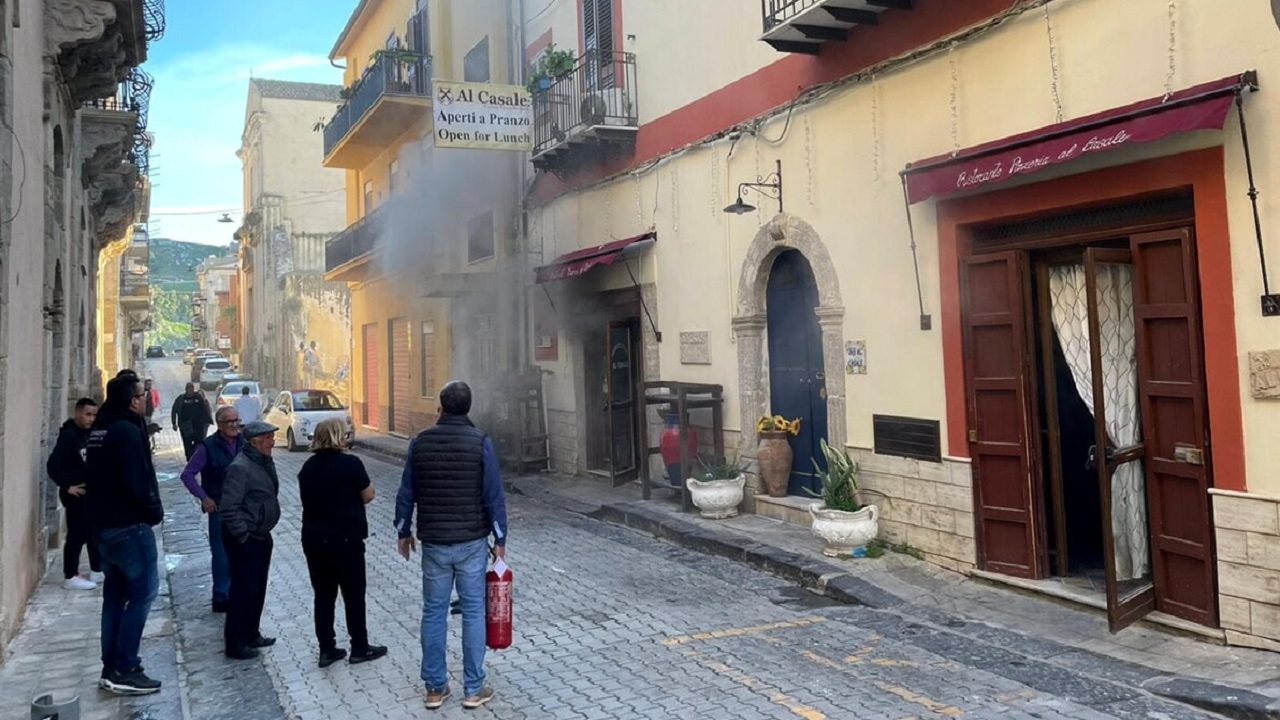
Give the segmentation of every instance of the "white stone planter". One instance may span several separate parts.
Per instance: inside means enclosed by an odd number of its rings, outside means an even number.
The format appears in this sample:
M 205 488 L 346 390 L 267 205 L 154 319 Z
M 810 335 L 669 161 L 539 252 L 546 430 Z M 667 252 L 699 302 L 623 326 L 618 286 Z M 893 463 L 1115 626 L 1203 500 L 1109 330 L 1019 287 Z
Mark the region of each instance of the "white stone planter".
M 864 546 L 878 536 L 878 508 L 874 505 L 866 505 L 860 511 L 852 513 L 827 508 L 821 503 L 814 503 L 809 506 L 809 511 L 812 517 L 812 532 L 825 542 L 824 555 L 831 557 L 849 557 L 855 548 Z
M 702 481 L 692 478 L 686 479 L 686 484 L 690 491 L 693 504 L 700 509 L 702 517 L 710 519 L 723 519 L 738 516 L 738 508 L 744 497 L 743 489 L 746 481 L 745 474 L 733 479 Z

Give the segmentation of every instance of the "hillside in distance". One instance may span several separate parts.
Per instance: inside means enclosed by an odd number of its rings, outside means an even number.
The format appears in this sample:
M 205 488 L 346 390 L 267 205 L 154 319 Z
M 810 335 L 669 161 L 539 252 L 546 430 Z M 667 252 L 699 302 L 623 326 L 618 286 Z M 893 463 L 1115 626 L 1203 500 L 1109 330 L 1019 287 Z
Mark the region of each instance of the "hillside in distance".
M 211 255 L 221 257 L 227 255 L 231 250 L 230 246 L 214 246 L 156 237 L 149 240 L 149 267 L 150 283 L 153 288 L 160 288 L 164 290 L 190 293 L 197 289 L 195 269 L 197 264 Z

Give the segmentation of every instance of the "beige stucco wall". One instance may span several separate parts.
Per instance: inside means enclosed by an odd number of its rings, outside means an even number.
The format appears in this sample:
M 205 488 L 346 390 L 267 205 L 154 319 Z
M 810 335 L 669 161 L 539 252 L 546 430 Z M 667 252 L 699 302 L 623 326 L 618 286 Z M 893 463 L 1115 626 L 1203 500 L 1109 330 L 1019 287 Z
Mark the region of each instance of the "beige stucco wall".
M 312 128 L 320 119 L 331 117 L 338 104 L 332 103 L 273 98 L 262 98 L 260 107 L 267 115 L 261 134 L 261 143 L 256 160 L 264 170 L 262 192 L 279 196 L 282 200 L 282 215 L 291 222 L 293 233 L 312 234 L 332 234 L 345 226 L 343 195 L 345 187 L 345 174 L 343 170 L 323 168 L 323 135 Z
M 1056 119 L 1046 18 L 1037 10 L 977 39 L 797 108 L 786 133 L 781 115 L 735 143 L 727 139 L 680 154 L 640 174 L 571 194 L 534 213 L 532 231 L 549 257 L 656 227 L 660 241 L 641 265 L 642 281 L 656 280 L 662 305 L 661 361 L 668 379 L 718 382 L 728 390 L 727 426 L 738 430 L 736 348 L 730 327 L 742 259 L 758 228 L 776 211 L 776 204 L 752 194 L 747 198 L 762 211 L 741 217 L 719 211 L 733 200 L 735 184 L 771 172 L 775 158 L 784 161 L 786 210 L 815 227 L 833 261 L 845 304 L 845 338 L 866 340 L 869 374 L 846 377 L 848 442 L 854 448 L 872 447 L 871 415 L 881 413 L 938 419 L 946 436 L 935 203 L 913 206 L 925 306 L 935 322 L 933 331 L 919 331 L 916 288 L 898 171 L 909 162 L 1055 123 Z M 1077 0 L 1050 5 L 1063 113 L 1067 119 L 1163 94 L 1169 69 L 1169 5 L 1162 0 L 1134 0 L 1123 4 Z M 1247 0 L 1225 15 L 1213 0 L 1181 0 L 1177 5 L 1174 90 L 1257 67 L 1263 84 L 1280 75 L 1279 32 L 1266 1 Z M 1257 308 L 1261 287 L 1238 127 L 1233 117 L 1226 130 L 1118 151 L 1094 161 L 1114 165 L 1218 142 L 1225 146 L 1242 388 L 1248 389 L 1245 352 L 1277 346 L 1277 321 L 1261 318 Z M 642 95 L 655 84 L 669 90 L 694 73 L 654 73 L 650 64 L 669 60 L 668 48 L 721 39 L 714 56 L 739 58 L 749 67 L 761 43 L 729 34 L 693 37 L 676 14 L 660 18 L 658 5 L 628 4 L 627 33 L 635 32 Z M 1243 398 L 1250 490 L 1280 493 L 1280 446 L 1268 439 L 1280 416 L 1280 405 Z M 1259 96 L 1247 100 L 1259 188 L 1274 185 L 1276 110 Z M 677 336 L 686 330 L 710 330 L 712 365 L 680 365 Z M 572 394 L 560 386 L 564 373 L 550 378 L 549 407 L 567 411 Z M 1263 225 L 1272 249 L 1280 225 L 1263 200 Z M 1035 176 L 1036 181 L 1097 166 L 1074 164 Z

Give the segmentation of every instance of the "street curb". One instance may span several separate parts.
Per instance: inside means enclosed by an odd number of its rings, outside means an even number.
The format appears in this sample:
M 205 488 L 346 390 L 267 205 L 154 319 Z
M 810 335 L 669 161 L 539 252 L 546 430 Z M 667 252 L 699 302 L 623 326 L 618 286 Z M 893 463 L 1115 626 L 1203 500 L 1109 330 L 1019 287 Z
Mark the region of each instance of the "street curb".
M 880 610 L 902 608 L 911 611 L 914 607 L 902 598 L 831 563 L 816 560 L 733 533 L 674 517 L 642 502 L 591 504 L 564 497 L 546 489 L 540 479 L 516 478 L 508 484 L 512 491 L 572 513 L 639 531 L 688 549 L 742 563 L 772 575 L 788 580 L 837 602 Z M 1274 699 L 1249 690 L 1195 679 L 1164 676 L 1150 668 L 1046 640 L 1028 657 L 1041 664 L 1059 656 L 1093 656 L 1086 664 L 1098 668 L 1106 668 L 1110 676 L 1127 676 L 1144 679 L 1133 686 L 1156 696 L 1236 720 L 1263 720 L 1280 717 L 1280 713 L 1267 707 Z M 952 618 L 930 618 L 925 621 L 949 625 Z M 1059 672 L 1074 672 L 1065 667 L 1055 664 Z M 1004 634 L 993 628 L 994 636 Z

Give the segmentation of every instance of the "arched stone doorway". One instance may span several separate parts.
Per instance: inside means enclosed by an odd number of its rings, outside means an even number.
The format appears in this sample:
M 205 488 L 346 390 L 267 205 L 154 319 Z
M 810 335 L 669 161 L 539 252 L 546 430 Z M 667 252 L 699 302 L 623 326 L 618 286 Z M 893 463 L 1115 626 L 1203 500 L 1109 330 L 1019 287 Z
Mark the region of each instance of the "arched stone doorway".
M 740 457 L 754 461 L 758 447 L 753 425 L 761 415 L 770 414 L 770 377 L 767 368 L 767 343 L 768 331 L 767 296 L 770 273 L 778 256 L 790 250 L 798 251 L 809 262 L 817 289 L 818 305 L 814 311 L 821 329 L 823 364 L 825 371 L 827 419 L 827 442 L 834 447 L 844 447 L 846 440 L 843 318 L 845 312 L 834 265 L 825 246 L 812 226 L 796 217 L 781 213 L 760 229 L 747 252 L 739 279 L 736 311 L 732 323 L 736 339 L 739 373 Z

